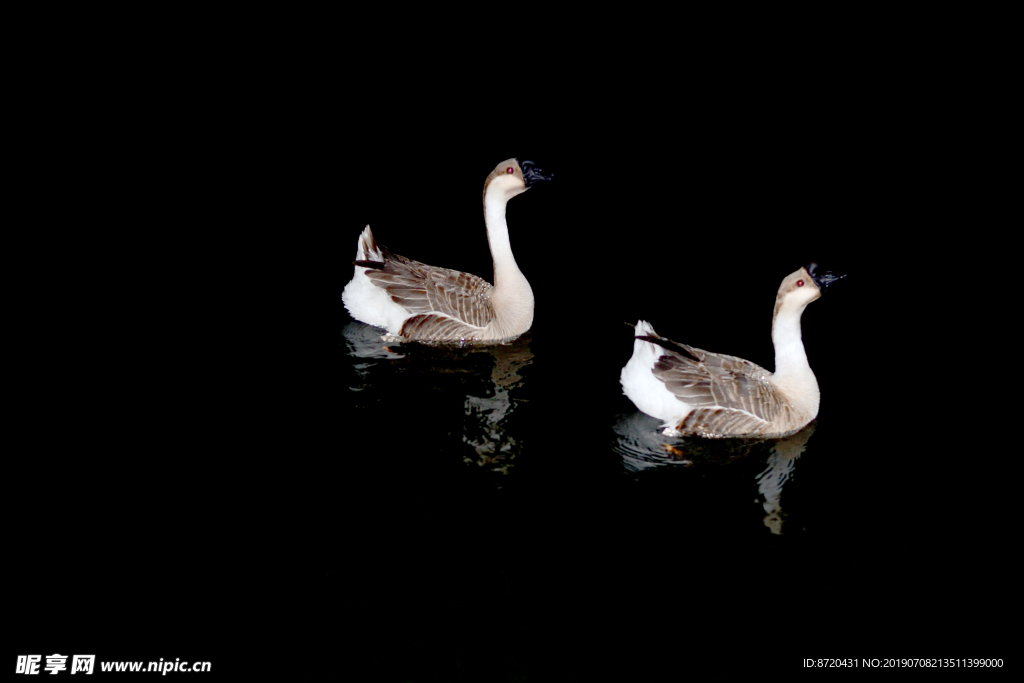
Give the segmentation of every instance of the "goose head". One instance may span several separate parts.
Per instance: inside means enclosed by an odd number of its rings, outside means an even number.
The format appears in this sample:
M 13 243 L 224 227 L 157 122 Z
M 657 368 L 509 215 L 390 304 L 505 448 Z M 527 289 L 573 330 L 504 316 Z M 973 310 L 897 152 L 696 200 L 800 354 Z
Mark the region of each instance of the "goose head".
M 816 263 L 811 263 L 789 275 L 782 281 L 777 296 L 774 315 L 777 319 L 781 313 L 788 312 L 800 314 L 806 305 L 819 298 L 828 286 L 845 276 L 820 269 Z
M 510 158 L 498 164 L 485 180 L 483 195 L 485 203 L 489 197 L 505 202 L 515 196 L 524 192 L 538 182 L 551 180 L 553 176 L 539 169 L 532 161 Z

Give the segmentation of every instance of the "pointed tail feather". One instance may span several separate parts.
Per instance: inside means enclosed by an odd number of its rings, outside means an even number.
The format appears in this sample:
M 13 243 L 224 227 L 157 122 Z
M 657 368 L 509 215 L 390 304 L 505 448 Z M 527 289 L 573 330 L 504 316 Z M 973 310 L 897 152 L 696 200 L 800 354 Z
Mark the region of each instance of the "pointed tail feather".
M 666 349 L 680 354 L 696 362 L 701 362 L 701 359 L 696 356 L 687 346 L 659 336 L 648 322 L 641 320 L 635 325 L 636 334 L 635 339 L 646 341 Z
M 361 261 L 381 263 L 385 260 L 383 249 L 376 242 L 369 225 L 367 225 L 358 239 L 356 261 Z M 362 266 L 365 267 L 378 267 L 376 266 Z
M 652 343 L 677 353 L 699 363 L 702 360 L 696 356 L 685 346 L 664 338 L 648 335 L 642 335 L 634 338 Z

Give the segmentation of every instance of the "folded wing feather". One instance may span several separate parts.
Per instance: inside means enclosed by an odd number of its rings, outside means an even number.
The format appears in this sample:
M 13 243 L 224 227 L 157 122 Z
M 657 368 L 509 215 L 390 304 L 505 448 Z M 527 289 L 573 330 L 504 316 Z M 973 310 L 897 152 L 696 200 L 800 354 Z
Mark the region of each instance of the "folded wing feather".
M 404 322 L 400 335 L 431 339 L 458 339 L 470 337 L 484 329 L 496 317 L 490 299 L 493 286 L 478 276 L 449 269 L 431 266 L 389 252 L 380 246 L 383 257 L 381 266 L 366 270 L 365 275 L 373 284 L 385 290 L 393 301 L 414 315 Z
M 766 378 L 772 374 L 755 364 L 740 358 L 708 352 L 676 342 L 671 342 L 684 348 L 681 353 L 663 345 L 666 351 L 657 361 L 652 370 L 654 376 L 661 380 L 672 394 L 694 408 L 677 428 L 681 431 L 698 431 L 712 433 L 749 433 L 758 431 L 788 409 L 774 386 Z

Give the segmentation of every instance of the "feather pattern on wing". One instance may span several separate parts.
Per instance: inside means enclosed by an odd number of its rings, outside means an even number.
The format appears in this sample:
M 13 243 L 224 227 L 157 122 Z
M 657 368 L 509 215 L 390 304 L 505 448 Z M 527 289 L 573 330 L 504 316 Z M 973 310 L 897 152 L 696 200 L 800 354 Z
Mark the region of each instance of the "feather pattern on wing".
M 776 388 L 767 378 L 772 374 L 756 364 L 737 357 L 709 352 L 676 342 L 658 338 L 652 339 L 666 350 L 655 363 L 652 372 L 674 396 L 694 408 L 675 429 L 681 433 L 711 436 L 725 434 L 761 434 L 768 425 L 784 418 L 790 410 Z
M 489 297 L 494 286 L 478 276 L 445 268 L 431 266 L 390 252 L 383 245 L 376 244 L 383 258 L 380 265 L 366 270 L 365 275 L 375 285 L 385 290 L 394 302 L 414 315 L 404 323 L 401 335 L 413 338 L 442 340 L 463 339 L 484 328 L 496 317 Z

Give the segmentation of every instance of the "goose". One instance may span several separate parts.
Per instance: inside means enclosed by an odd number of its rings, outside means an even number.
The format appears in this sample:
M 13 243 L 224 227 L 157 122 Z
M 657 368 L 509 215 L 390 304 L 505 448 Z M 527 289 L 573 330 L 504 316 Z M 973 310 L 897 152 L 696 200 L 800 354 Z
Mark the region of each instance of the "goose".
M 354 276 L 343 290 L 342 299 L 347 310 L 357 320 L 387 330 L 384 341 L 469 342 L 499 343 L 511 341 L 530 329 L 534 315 L 534 295 L 529 283 L 517 265 L 511 249 L 505 214 L 507 202 L 539 182 L 550 180 L 552 175 L 541 170 L 531 161 L 510 158 L 498 164 L 485 180 L 483 194 L 484 219 L 493 263 L 494 285 L 475 275 L 428 265 L 392 253 L 376 241 L 368 224 L 358 239 Z
M 770 372 L 749 361 L 737 357 L 709 352 L 660 337 L 648 322 L 641 320 L 636 324 L 633 354 L 621 371 L 620 380 L 624 393 L 640 411 L 663 421 L 664 434 L 671 436 L 696 436 L 708 438 L 743 437 L 780 437 L 795 433 L 811 422 L 818 414 L 820 394 L 816 378 L 808 363 L 801 336 L 800 318 L 807 305 L 820 297 L 829 285 L 845 276 L 819 270 L 817 264 L 811 263 L 784 278 L 778 291 L 773 315 L 772 336 L 775 352 L 775 372 Z

